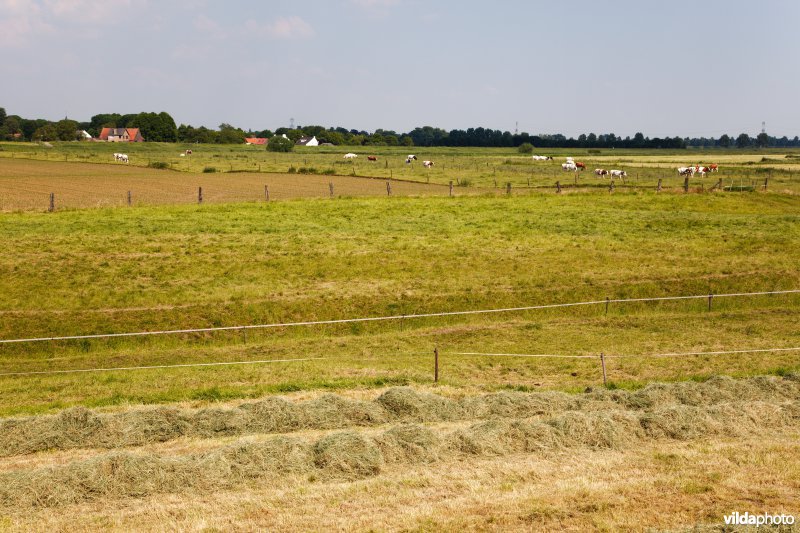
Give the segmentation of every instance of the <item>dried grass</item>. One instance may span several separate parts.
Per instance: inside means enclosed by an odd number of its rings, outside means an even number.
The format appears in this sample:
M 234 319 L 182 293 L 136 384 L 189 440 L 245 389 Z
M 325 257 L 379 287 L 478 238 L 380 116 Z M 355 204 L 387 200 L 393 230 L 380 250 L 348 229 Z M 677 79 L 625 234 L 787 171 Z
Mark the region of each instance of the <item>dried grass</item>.
M 401 424 L 371 435 L 353 430 L 326 434 L 316 439 L 280 435 L 261 441 L 245 439 L 207 451 L 177 456 L 161 456 L 151 453 L 111 452 L 58 466 L 16 470 L 0 474 L 0 507 L 23 507 L 57 506 L 107 498 L 141 497 L 154 494 L 193 491 L 209 492 L 237 487 L 252 480 L 274 480 L 280 477 L 303 475 L 315 479 L 353 480 L 378 475 L 386 464 L 423 464 L 476 456 L 501 456 L 571 448 L 621 449 L 642 443 L 647 440 L 666 438 L 684 440 L 720 435 L 744 436 L 781 428 L 797 426 L 800 402 L 796 401 L 722 403 L 708 406 L 672 405 L 650 411 L 568 411 L 539 419 L 494 419 L 451 430 L 437 429 L 415 424 Z M 75 431 L 78 435 L 92 419 L 85 414 L 72 412 L 64 421 L 80 421 Z
M 0 420 L 0 456 L 12 456 L 48 450 L 62 450 L 78 448 L 120 448 L 165 442 L 181 437 L 210 438 L 256 434 L 285 433 L 306 429 L 326 430 L 376 426 L 394 422 L 446 422 L 470 420 L 513 420 L 537 417 L 563 417 L 564 429 L 580 423 L 581 414 L 600 414 L 625 410 L 645 412 L 645 430 L 672 438 L 690 438 L 680 426 L 697 411 L 680 407 L 706 407 L 736 402 L 794 403 L 800 400 L 800 381 L 795 377 L 762 377 L 740 380 L 717 376 L 704 382 L 654 383 L 634 392 L 599 390 L 580 395 L 552 392 L 533 393 L 501 392 L 456 400 L 403 387 L 389 389 L 373 401 L 359 401 L 332 394 L 325 394 L 306 402 L 293 402 L 278 396 L 232 406 L 209 407 L 201 409 L 180 409 L 172 407 L 138 408 L 115 413 L 100 413 L 81 407 L 72 408 L 55 415 Z M 687 425 L 694 431 L 721 431 L 710 423 L 688 420 Z M 610 434 L 611 441 L 599 440 L 598 447 L 615 441 Z

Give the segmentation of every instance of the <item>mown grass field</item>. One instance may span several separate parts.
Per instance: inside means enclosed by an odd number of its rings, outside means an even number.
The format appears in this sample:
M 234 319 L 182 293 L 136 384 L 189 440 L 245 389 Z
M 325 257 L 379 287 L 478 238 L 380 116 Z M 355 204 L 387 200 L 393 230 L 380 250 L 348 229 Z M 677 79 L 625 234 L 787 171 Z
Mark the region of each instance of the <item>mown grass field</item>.
M 493 308 L 605 299 L 790 289 L 798 287 L 798 197 L 779 195 L 552 195 L 543 193 L 516 197 L 402 198 L 310 200 L 271 203 L 107 209 L 3 215 L 0 233 L 8 251 L 0 264 L 0 334 L 7 339 L 335 319 Z M 42 411 L 75 404 L 98 405 L 254 396 L 267 392 L 431 382 L 433 347 L 443 350 L 442 382 L 458 387 L 551 387 L 577 390 L 598 382 L 597 361 L 507 359 L 450 355 L 445 352 L 600 354 L 637 354 L 796 346 L 797 295 L 717 300 L 709 313 L 705 301 L 613 305 L 606 317 L 603 306 L 497 315 L 483 315 L 227 333 L 188 334 L 149 338 L 48 342 L 0 346 L 2 372 L 13 372 L 222 361 L 324 357 L 316 361 L 249 366 L 118 373 L 6 377 L 0 406 L 5 413 Z M 798 357 L 786 353 L 671 359 L 622 359 L 609 363 L 613 381 L 632 386 L 654 379 L 678 379 L 721 372 L 743 375 L 796 369 Z
M 304 530 L 326 528 L 441 530 L 632 530 L 713 527 L 728 512 L 790 512 L 797 509 L 800 478 L 797 455 L 800 354 L 796 351 L 657 357 L 653 354 L 799 347 L 800 294 L 712 300 L 633 303 L 504 313 L 147 337 L 0 344 L 0 530 L 259 529 Z M 521 186 L 529 164 L 502 163 L 497 167 L 525 168 L 508 197 L 482 164 L 519 157 L 504 151 L 438 152 L 446 163 L 426 176 L 420 168 L 399 167 L 419 184 L 392 181 L 394 195 L 387 196 L 384 181 L 349 176 L 354 168 L 335 163 L 338 175 L 217 172 L 188 167 L 181 172 L 136 166 L 146 153 L 163 159 L 165 147 L 131 147 L 133 164 L 110 166 L 94 151 L 77 163 L 82 144 L 55 146 L 67 160 L 31 160 L 22 152 L 0 151 L 0 243 L 0 339 L 211 327 L 469 310 L 594 300 L 800 289 L 800 196 L 794 195 L 790 157 L 769 169 L 762 155 L 727 155 L 730 164 L 772 176 L 767 193 L 679 192 L 679 184 L 659 195 L 649 187 L 582 184 L 577 195 Z M 46 213 L 46 202 L 21 205 L 56 183 L 72 191 L 74 204 Z M 275 361 L 241 365 L 13 375 L 28 372 L 249 361 Z M 446 154 L 466 169 L 468 157 L 479 163 L 452 199 L 443 185 L 456 178 Z M 297 191 L 263 202 L 263 180 L 302 180 Z M 629 154 L 643 168 L 666 169 L 684 154 Z M 119 196 L 132 182 L 152 191 L 153 199 L 125 208 Z M 505 357 L 462 352 L 593 356 L 585 359 Z M 352 184 L 355 191 L 328 198 L 327 181 Z M 210 200 L 197 206 L 192 195 L 205 177 Z M 606 358 L 610 390 L 602 389 L 601 351 Z M 433 349 L 438 347 L 440 380 L 433 384 Z M 179 182 L 193 199 L 166 195 Z M 339 156 L 322 153 L 320 168 Z

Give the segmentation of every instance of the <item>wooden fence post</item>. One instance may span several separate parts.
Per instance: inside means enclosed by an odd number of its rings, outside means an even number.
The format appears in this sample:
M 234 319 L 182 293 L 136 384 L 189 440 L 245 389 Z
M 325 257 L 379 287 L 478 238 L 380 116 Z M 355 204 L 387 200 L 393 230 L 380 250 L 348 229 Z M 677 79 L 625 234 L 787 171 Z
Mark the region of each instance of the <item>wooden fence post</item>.
M 270 201 L 270 197 L 269 192 L 268 185 L 265 184 L 264 189 L 265 197 L 265 201 L 268 202 Z
M 127 192 L 127 205 L 130 207 L 132 204 L 132 194 L 130 190 L 128 191 Z
M 713 294 L 709 294 L 708 297 L 708 311 L 710 312 L 712 309 L 712 304 Z
M 453 195 L 453 182 L 451 179 L 449 182 L 449 196 L 452 197 Z
M 689 189 L 689 178 L 690 177 L 686 176 L 684 182 L 684 192 L 687 193 L 688 193 Z
M 434 382 L 438 382 L 439 372 L 439 354 L 438 347 L 435 347 L 434 352 Z
M 769 177 L 766 177 L 764 181 L 763 191 L 767 191 L 768 185 L 768 183 Z
M 615 186 L 615 184 L 613 179 L 612 177 L 609 188 L 609 192 L 614 192 Z
M 658 181 L 657 188 L 656 192 L 661 192 L 662 188 L 662 178 L 659 178 Z
M 560 183 L 558 180 L 556 183 L 557 193 L 561 193 L 561 188 Z
M 392 192 L 391 189 L 391 185 L 390 181 L 387 180 L 386 183 L 387 196 L 391 196 Z
M 202 187 L 199 187 L 198 190 L 198 203 L 201 204 L 202 204 L 203 200 L 203 196 Z
M 54 194 L 52 191 L 50 194 L 49 201 L 49 205 L 48 212 L 53 212 L 55 208 L 54 198 Z
M 511 191 L 512 187 L 511 182 L 507 182 L 506 190 L 506 194 L 509 195 L 511 194 Z
M 601 353 L 600 356 L 601 363 L 603 376 L 603 381 L 604 387 L 607 387 L 607 379 L 605 362 L 603 353 Z
M 610 299 L 609 297 L 606 297 L 605 309 L 605 313 L 607 316 L 609 307 Z
M 334 196 L 334 184 L 331 182 L 329 182 L 329 189 L 330 197 L 333 198 Z

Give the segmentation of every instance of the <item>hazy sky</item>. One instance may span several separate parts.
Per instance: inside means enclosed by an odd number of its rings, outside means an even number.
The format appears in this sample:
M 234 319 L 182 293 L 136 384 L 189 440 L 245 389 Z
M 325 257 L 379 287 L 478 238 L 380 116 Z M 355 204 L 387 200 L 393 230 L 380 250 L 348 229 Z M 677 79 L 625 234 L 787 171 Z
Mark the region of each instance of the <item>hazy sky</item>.
M 707 136 L 757 134 L 764 120 L 770 135 L 800 135 L 800 2 L 793 0 L 558 1 L 388 0 L 216 0 L 0 0 L 0 107 L 27 118 L 88 120 L 94 114 L 112 112 L 168 111 L 178 123 L 215 128 L 222 122 L 256 130 L 299 124 L 404 131 L 427 125 L 449 129 L 481 126 L 489 128 L 534 133 L 614 133 L 623 137 L 640 131 L 649 136 Z

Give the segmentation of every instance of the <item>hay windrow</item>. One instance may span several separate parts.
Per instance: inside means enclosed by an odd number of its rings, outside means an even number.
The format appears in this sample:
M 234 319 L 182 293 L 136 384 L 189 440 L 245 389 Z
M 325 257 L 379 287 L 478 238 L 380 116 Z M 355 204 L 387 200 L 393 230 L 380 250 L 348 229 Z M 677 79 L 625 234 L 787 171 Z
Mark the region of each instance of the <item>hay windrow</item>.
M 391 388 L 375 400 L 380 404 L 396 418 L 402 420 L 410 420 L 420 422 L 450 421 L 464 419 L 465 415 L 464 410 L 456 401 L 432 394 L 418 392 L 408 387 Z
M 314 465 L 324 471 L 332 477 L 350 479 L 375 475 L 379 473 L 384 462 L 382 453 L 375 441 L 356 432 L 339 432 L 324 437 L 317 442 L 314 447 Z
M 241 487 L 243 483 L 301 476 L 335 480 L 352 480 L 379 475 L 386 464 L 424 464 L 478 456 L 499 456 L 569 448 L 624 449 L 648 439 L 680 439 L 707 438 L 709 434 L 753 435 L 763 431 L 797 426 L 798 401 L 777 403 L 763 402 L 724 403 L 705 407 L 674 405 L 646 412 L 620 410 L 605 412 L 568 411 L 540 419 L 492 419 L 449 431 L 415 424 L 400 424 L 370 436 L 358 431 L 332 432 L 314 440 L 282 435 L 261 441 L 248 438 L 207 451 L 175 456 L 115 451 L 61 465 L 16 470 L 0 473 L 0 508 L 51 507 L 108 498 L 137 498 L 159 493 L 204 492 Z
M 166 442 L 180 437 L 209 438 L 275 433 L 287 433 L 305 429 L 344 429 L 354 426 L 369 427 L 395 422 L 441 422 L 471 420 L 517 419 L 555 416 L 568 413 L 600 413 L 623 410 L 651 413 L 653 430 L 667 435 L 683 433 L 669 418 L 680 411 L 657 413 L 672 406 L 702 407 L 742 401 L 757 402 L 795 402 L 800 399 L 800 381 L 791 376 L 786 378 L 761 377 L 739 380 L 717 376 L 704 382 L 653 383 L 637 391 L 599 390 L 577 395 L 555 392 L 528 393 L 507 391 L 455 400 L 405 387 L 391 388 L 372 401 L 358 401 L 327 393 L 311 401 L 295 402 L 277 396 L 233 406 L 215 406 L 198 409 L 181 409 L 173 407 L 152 407 L 132 409 L 116 413 L 100 413 L 81 407 L 70 408 L 58 414 L 0 420 L 0 456 L 12 456 L 48 450 L 63 450 L 77 448 L 120 448 Z

